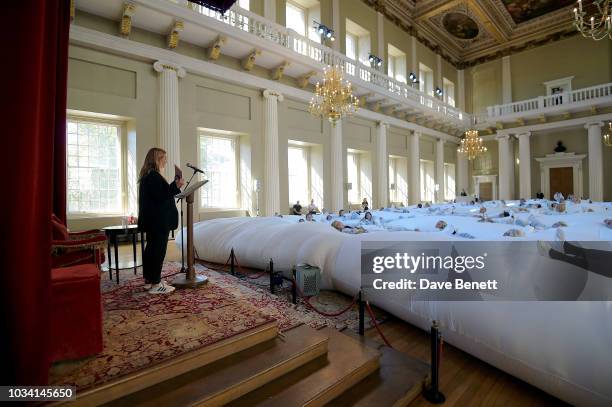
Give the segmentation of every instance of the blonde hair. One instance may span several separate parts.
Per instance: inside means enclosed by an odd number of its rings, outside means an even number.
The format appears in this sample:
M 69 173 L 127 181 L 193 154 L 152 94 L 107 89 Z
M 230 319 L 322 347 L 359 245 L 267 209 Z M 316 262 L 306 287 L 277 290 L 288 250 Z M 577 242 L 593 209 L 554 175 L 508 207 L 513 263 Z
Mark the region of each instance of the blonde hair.
M 153 170 L 159 172 L 160 170 L 159 165 L 159 161 L 166 153 L 166 151 L 160 148 L 155 147 L 150 149 L 146 155 L 144 162 L 139 174 L 139 180 L 141 179 L 151 171 Z

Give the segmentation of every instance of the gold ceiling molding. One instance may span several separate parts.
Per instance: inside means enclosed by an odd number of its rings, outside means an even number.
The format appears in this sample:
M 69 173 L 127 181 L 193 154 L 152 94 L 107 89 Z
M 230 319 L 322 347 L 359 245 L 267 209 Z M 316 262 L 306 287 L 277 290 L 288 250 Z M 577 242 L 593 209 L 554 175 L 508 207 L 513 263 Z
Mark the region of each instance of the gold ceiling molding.
M 462 69 L 572 36 L 577 33 L 572 24 L 572 10 L 573 2 L 568 0 L 560 0 L 553 6 L 522 8 L 520 3 L 530 0 L 517 0 L 514 8 L 507 8 L 501 0 L 361 0 L 366 4 L 385 15 L 386 18 L 457 68 Z M 476 25 L 479 31 L 477 35 L 464 37 L 451 34 L 445 25 L 444 18 L 449 13 L 464 14 L 472 21 L 466 20 L 472 27 Z M 466 29 L 460 24 L 457 29 Z

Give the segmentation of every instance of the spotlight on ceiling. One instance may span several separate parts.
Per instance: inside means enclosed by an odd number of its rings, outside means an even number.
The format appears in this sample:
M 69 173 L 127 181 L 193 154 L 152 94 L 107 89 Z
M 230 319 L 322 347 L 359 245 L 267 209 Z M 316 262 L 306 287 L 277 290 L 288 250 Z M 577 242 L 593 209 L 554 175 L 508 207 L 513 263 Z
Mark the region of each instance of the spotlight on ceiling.
M 375 55 L 370 53 L 368 59 L 370 63 L 371 66 L 376 67 L 381 67 L 383 62 L 382 59 Z
M 331 41 L 335 41 L 334 31 L 328 27 L 316 21 L 313 21 L 313 26 L 322 37 Z
M 187 0 L 190 2 L 195 3 L 202 6 L 207 8 L 221 13 L 221 14 L 225 14 L 225 12 L 238 0 Z

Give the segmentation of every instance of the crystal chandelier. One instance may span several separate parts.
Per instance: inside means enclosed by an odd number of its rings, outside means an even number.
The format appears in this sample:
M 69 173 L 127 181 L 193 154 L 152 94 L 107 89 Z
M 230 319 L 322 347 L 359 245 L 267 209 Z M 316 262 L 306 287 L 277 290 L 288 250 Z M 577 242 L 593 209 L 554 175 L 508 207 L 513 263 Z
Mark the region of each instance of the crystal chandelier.
M 612 147 L 612 122 L 609 122 L 605 132 L 603 135 L 603 141 L 606 146 L 611 147 Z
M 350 82 L 344 80 L 344 74 L 342 69 L 337 66 L 324 68 L 323 83 L 321 84 L 317 82 L 315 89 L 315 93 L 311 99 L 309 109 L 312 114 L 318 117 L 327 117 L 333 126 L 338 120 L 355 112 L 358 108 L 358 99 L 352 94 L 352 86 Z
M 580 33 L 587 38 L 592 38 L 595 40 L 600 40 L 608 37 L 612 40 L 612 19 L 611 0 L 592 0 L 592 6 L 593 10 L 590 14 L 583 10 L 582 0 L 578 0 L 578 7 L 573 9 L 574 17 L 574 24 Z
M 479 155 L 487 151 L 486 147 L 482 145 L 482 138 L 478 134 L 478 130 L 469 130 L 465 132 L 465 137 L 461 139 L 461 143 L 457 150 L 460 153 L 467 155 L 468 160 L 473 160 Z

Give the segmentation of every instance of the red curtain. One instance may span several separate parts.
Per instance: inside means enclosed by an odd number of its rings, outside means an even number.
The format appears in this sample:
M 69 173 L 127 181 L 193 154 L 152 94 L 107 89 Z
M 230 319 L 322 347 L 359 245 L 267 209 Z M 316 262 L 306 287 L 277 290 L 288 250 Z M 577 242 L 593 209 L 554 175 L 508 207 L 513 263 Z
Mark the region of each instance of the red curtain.
M 0 333 L 1 370 L 3 377 L 0 384 L 37 385 L 47 384 L 49 361 L 47 341 L 49 328 L 50 278 L 50 265 L 51 213 L 53 209 L 65 221 L 65 153 L 65 138 L 68 36 L 69 24 L 69 0 L 24 0 L 4 2 L 2 9 L 3 31 L 5 35 L 5 61 L 1 63 L 2 69 L 3 131 L 0 140 L 5 188 L 3 194 L 1 259 L 0 280 Z

